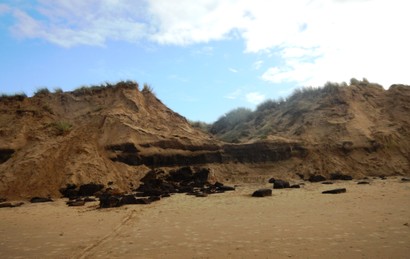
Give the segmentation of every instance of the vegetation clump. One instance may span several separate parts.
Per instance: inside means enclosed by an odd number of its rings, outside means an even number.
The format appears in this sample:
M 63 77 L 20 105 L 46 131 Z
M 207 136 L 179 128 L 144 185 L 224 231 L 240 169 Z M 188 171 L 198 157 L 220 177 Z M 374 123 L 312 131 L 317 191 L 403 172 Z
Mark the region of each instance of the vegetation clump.
M 55 88 L 54 91 L 54 93 L 59 94 L 63 93 L 63 90 L 60 88 Z
M 24 93 L 16 93 L 18 94 L 11 95 L 5 94 L 1 94 L 0 97 L 0 101 L 22 101 L 27 98 L 27 95 Z
M 204 132 L 209 132 L 211 126 L 212 125 L 205 122 L 199 121 L 189 121 L 190 125 L 195 128 L 199 129 Z
M 34 96 L 39 96 L 46 95 L 50 94 L 50 92 L 48 88 L 41 88 L 37 90 L 34 94 Z
M 207 130 L 210 133 L 215 135 L 220 139 L 229 142 L 237 142 L 248 136 L 258 136 L 263 140 L 269 135 L 274 134 L 275 130 L 275 125 L 267 119 L 273 114 L 291 115 L 290 118 L 292 118 L 289 125 L 291 125 L 301 116 L 308 111 L 307 103 L 313 102 L 317 102 L 324 97 L 332 99 L 332 102 L 340 104 L 344 103 L 340 97 L 341 89 L 348 86 L 347 82 L 338 83 L 332 82 L 328 82 L 322 87 L 305 87 L 297 89 L 286 99 L 282 98 L 275 100 L 269 99 L 258 105 L 254 111 L 246 108 L 238 108 L 229 112 L 210 125 L 203 127 L 200 122 L 194 122 L 197 126 Z M 350 81 L 350 85 L 358 86 L 371 85 L 375 85 L 364 78 L 362 81 L 352 78 Z
M 143 88 L 141 92 L 144 93 L 149 93 L 154 94 L 154 91 L 152 86 L 146 83 L 144 83 Z
M 53 124 L 54 128 L 57 130 L 57 134 L 60 135 L 65 135 L 69 133 L 72 129 L 73 125 L 68 122 L 64 121 L 58 121 L 54 123 Z
M 139 86 L 137 82 L 130 80 L 126 80 L 128 81 L 121 81 L 115 84 L 112 84 L 108 82 L 105 83 L 100 85 L 86 86 L 82 86 L 78 88 L 73 91 L 73 94 L 77 96 L 86 95 L 91 95 L 100 92 L 105 89 L 134 89 L 138 90 Z

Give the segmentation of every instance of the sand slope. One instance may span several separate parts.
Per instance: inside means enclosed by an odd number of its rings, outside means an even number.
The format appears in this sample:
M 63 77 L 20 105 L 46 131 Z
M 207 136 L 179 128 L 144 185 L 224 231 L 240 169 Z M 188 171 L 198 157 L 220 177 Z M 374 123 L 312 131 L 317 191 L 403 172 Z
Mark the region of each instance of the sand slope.
M 410 86 L 395 85 L 386 91 L 380 86 L 367 83 L 335 88 L 330 92 L 314 90 L 307 94 L 295 95 L 278 107 L 264 110 L 262 116 L 237 126 L 234 130 L 242 130 L 242 143 L 232 144 L 223 143 L 212 136 L 192 127 L 186 119 L 168 108 L 147 89 L 140 90 L 135 82 L 119 82 L 118 84 L 80 89 L 76 91 L 38 94 L 33 97 L 0 97 L 0 197 L 29 199 L 34 196 L 47 196 L 60 197 L 59 189 L 67 184 L 86 184 L 92 182 L 108 185 L 111 181 L 120 190 L 129 192 L 151 168 L 176 168 L 186 166 L 213 167 L 216 178 L 223 182 L 240 178 L 254 179 L 267 174 L 289 179 L 319 174 L 327 176 L 337 171 L 358 178 L 370 175 L 410 175 Z

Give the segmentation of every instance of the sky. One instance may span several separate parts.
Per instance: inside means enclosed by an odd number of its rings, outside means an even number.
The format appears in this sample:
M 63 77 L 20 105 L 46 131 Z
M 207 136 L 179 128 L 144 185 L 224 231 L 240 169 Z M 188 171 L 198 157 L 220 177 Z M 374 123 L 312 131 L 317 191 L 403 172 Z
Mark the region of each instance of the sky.
M 410 58 L 410 23 L 408 19 L 409 1 L 403 0 L 170 0 L 0 0 L 0 93 L 11 94 L 23 92 L 30 96 L 38 89 L 46 87 L 51 90 L 58 88 L 70 91 L 82 86 L 98 85 L 107 82 L 113 83 L 123 80 L 135 80 L 141 85 L 148 83 L 161 101 L 173 110 L 193 121 L 212 122 L 231 110 L 240 107 L 254 108 L 263 101 L 288 96 L 297 88 L 308 86 L 321 87 L 327 82 L 348 82 L 352 78 L 365 78 L 386 88 L 395 83 L 410 84 L 409 62 Z

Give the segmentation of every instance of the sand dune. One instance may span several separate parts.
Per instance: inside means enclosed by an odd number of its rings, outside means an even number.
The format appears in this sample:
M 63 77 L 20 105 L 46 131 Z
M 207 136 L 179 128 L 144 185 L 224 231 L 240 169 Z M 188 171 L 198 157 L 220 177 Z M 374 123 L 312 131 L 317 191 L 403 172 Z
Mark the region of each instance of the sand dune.
M 370 185 L 357 185 L 356 181 L 338 182 L 332 185 L 325 185 L 318 183 L 308 183 L 301 189 L 273 190 L 273 196 L 262 198 L 249 197 L 253 190 L 271 185 L 245 185 L 237 187 L 237 191 L 200 198 L 179 194 L 150 205 L 129 205 L 124 207 L 111 209 L 97 209 L 97 202 L 81 208 L 66 207 L 63 199 L 53 203 L 35 204 L 27 204 L 17 208 L 4 208 L 0 210 L 0 250 L 4 258 L 257 258 L 407 258 L 410 253 L 410 183 L 402 183 L 399 178 L 389 178 L 388 180 L 372 179 Z M 347 193 L 331 195 L 321 194 L 321 191 L 340 187 L 347 187 Z

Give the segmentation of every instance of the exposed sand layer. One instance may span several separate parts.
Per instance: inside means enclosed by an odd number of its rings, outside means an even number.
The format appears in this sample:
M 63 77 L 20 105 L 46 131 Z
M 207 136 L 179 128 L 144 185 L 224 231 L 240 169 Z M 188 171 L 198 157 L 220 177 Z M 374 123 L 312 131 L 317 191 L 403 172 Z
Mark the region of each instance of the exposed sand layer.
M 114 209 L 97 209 L 97 203 L 77 208 L 67 207 L 62 199 L 54 203 L 36 204 L 26 204 L 21 207 L 0 209 L 0 249 L 2 258 L 264 258 L 408 258 L 410 251 L 410 182 L 400 182 L 400 178 L 390 178 L 386 180 L 372 179 L 369 185 L 358 185 L 357 181 L 337 182 L 331 186 L 318 183 L 308 183 L 300 189 L 273 190 L 273 197 L 255 198 L 250 196 L 254 190 L 272 185 L 247 185 L 239 186 L 236 191 L 212 195 L 205 198 L 198 198 L 182 194 L 173 196 L 150 205 L 131 205 Z M 347 192 L 340 194 L 324 194 L 320 192 L 334 188 L 347 188 Z
M 193 127 L 187 119 L 169 109 L 149 90 L 138 90 L 138 84 L 131 82 L 120 82 L 115 85 L 82 88 L 72 92 L 39 94 L 32 97 L 16 96 L 0 96 L 0 197 L 11 199 L 29 199 L 35 196 L 45 196 L 60 197 L 59 189 L 69 184 L 81 185 L 91 183 L 103 184 L 127 192 L 137 187 L 142 179 L 152 168 L 172 170 L 187 166 L 211 168 L 216 180 L 223 182 L 231 181 L 244 182 L 265 176 L 289 179 L 302 177 L 307 179 L 311 176 L 320 174 L 328 178 L 332 173 L 339 172 L 357 178 L 367 175 L 378 176 L 391 176 L 404 175 L 410 178 L 410 86 L 396 85 L 387 90 L 378 85 L 364 82 L 348 86 L 306 90 L 290 97 L 285 101 L 263 105 L 241 122 L 240 115 L 236 118 L 221 117 L 225 122 L 218 126 L 218 120 L 212 127 L 235 143 L 226 143 L 219 140 L 220 134 L 212 135 Z

